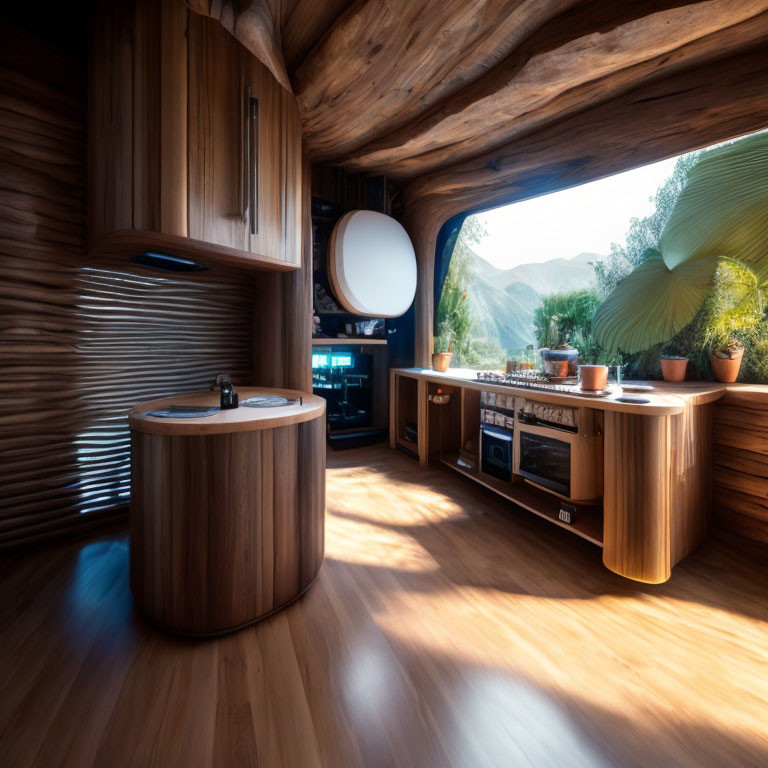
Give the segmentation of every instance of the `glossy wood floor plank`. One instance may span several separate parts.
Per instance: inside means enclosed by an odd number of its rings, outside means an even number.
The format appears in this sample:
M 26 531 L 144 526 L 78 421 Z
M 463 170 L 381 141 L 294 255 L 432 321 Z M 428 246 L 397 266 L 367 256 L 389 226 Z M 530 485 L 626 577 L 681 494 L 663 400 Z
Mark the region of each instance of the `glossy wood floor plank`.
M 214 640 L 186 640 L 152 630 L 135 613 L 129 591 L 125 534 L 62 544 L 6 558 L 0 567 L 0 760 L 2 768 L 62 766 L 262 766 L 282 768 L 369 766 L 456 766 L 760 766 L 768 763 L 768 549 L 756 544 L 714 537 L 676 567 L 669 582 L 655 586 L 629 582 L 603 568 L 600 549 L 515 507 L 444 467 L 420 470 L 417 463 L 384 447 L 329 454 L 326 560 L 315 584 L 297 603 L 260 624 Z

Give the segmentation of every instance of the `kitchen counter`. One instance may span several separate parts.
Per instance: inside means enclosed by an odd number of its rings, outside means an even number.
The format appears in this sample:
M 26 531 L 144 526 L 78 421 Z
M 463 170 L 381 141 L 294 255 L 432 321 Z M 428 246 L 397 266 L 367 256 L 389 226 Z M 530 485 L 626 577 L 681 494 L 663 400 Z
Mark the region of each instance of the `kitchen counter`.
M 303 404 L 268 408 L 241 407 L 200 418 L 150 417 L 147 412 L 172 405 L 219 405 L 219 393 L 207 391 L 138 404 L 130 413 L 132 464 L 130 523 L 130 557 L 131 587 L 137 606 L 152 623 L 170 631 L 193 635 L 213 635 L 231 631 L 266 617 L 293 601 L 309 587 L 322 564 L 324 549 L 325 475 L 325 400 L 314 395 L 290 390 L 246 388 L 237 390 L 241 400 L 261 394 L 303 399 Z
M 587 407 L 599 410 L 649 415 L 672 415 L 682 413 L 687 405 L 700 405 L 716 401 L 725 394 L 728 388 L 734 386 L 715 382 L 693 382 L 671 383 L 660 381 L 649 382 L 654 386 L 653 392 L 631 393 L 626 394 L 649 399 L 650 403 L 624 403 L 616 400 L 617 395 L 606 397 L 593 397 L 569 393 L 552 392 L 544 390 L 496 384 L 478 380 L 473 369 L 450 369 L 443 373 L 430 369 L 400 368 L 392 370 L 396 374 L 432 382 L 488 391 L 525 396 L 538 401 L 556 404 Z
M 672 567 L 700 544 L 707 534 L 712 501 L 712 430 L 715 402 L 725 395 L 751 391 L 750 385 L 691 382 L 680 383 L 652 382 L 655 390 L 637 395 L 649 399 L 649 403 L 623 403 L 614 396 L 600 398 L 478 381 L 475 371 L 455 369 L 442 373 L 429 369 L 391 369 L 390 394 L 390 445 L 416 458 L 423 467 L 436 460 L 530 511 L 602 547 L 604 566 L 624 577 L 647 583 L 660 583 L 670 578 Z M 513 471 L 511 481 L 499 480 L 483 472 L 479 443 L 480 412 L 482 408 L 500 409 L 506 429 L 513 427 L 513 462 L 520 458 L 520 435 L 536 433 L 551 441 L 569 444 L 568 492 L 563 496 Z M 483 391 L 571 409 L 579 427 L 569 435 L 545 424 L 531 426 L 520 420 L 518 405 L 480 404 Z M 573 524 L 562 521 L 559 514 L 562 503 L 578 505 Z M 448 403 L 438 404 L 429 399 L 438 393 L 448 397 Z

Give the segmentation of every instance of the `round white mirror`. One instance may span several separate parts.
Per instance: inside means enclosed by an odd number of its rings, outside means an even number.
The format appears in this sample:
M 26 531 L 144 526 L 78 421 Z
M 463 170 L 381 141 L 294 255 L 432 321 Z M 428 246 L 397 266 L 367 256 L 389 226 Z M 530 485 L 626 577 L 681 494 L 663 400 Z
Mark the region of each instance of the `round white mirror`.
M 415 253 L 410 239 L 404 228 L 394 219 L 382 213 L 364 210 L 348 212 L 335 225 L 329 244 L 328 273 L 334 293 L 345 309 L 350 312 L 371 317 L 395 317 L 404 313 L 410 306 L 415 296 L 417 276 Z

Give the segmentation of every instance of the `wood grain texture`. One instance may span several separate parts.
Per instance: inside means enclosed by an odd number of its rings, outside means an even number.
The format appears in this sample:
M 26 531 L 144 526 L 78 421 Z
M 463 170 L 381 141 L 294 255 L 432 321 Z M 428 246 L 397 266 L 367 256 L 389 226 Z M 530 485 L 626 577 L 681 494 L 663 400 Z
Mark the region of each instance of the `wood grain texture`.
M 220 258 L 261 269 L 280 269 L 284 263 L 298 267 L 301 250 L 301 129 L 295 100 L 272 76 L 269 71 L 218 23 L 188 10 L 182 0 L 134 0 L 128 3 L 96 2 L 91 25 L 89 112 L 91 159 L 89 166 L 89 196 L 93 214 L 88 236 L 92 252 L 135 247 L 125 231 L 134 230 L 134 241 L 152 240 L 152 233 L 170 237 L 169 247 L 189 256 L 208 243 Z M 258 101 L 258 114 L 251 117 L 250 98 Z M 188 250 L 184 238 L 191 238 Z
M 768 681 L 764 673 L 768 640 L 768 560 L 765 546 L 740 547 L 737 539 L 711 539 L 677 567 L 668 583 L 653 586 L 626 581 L 603 568 L 598 548 L 519 509 L 441 466 L 422 471 L 411 459 L 382 447 L 329 454 L 326 559 L 311 590 L 284 611 L 236 634 L 204 642 L 182 640 L 147 626 L 134 609 L 128 582 L 128 545 L 125 535 L 64 544 L 2 559 L 0 570 L 0 751 L 7 768 L 60 765 L 125 767 L 262 765 L 290 768 L 393 766 L 471 768 L 514 765 L 634 768 L 639 765 L 696 768 L 761 765 L 768 761 Z
M 608 408 L 605 400 L 591 400 L 589 408 L 581 406 L 583 400 L 573 396 L 555 395 L 539 398 L 544 393 L 518 392 L 529 399 L 577 407 L 579 434 L 559 433 L 571 446 L 571 499 L 585 504 L 603 498 L 603 526 L 590 525 L 586 537 L 603 545 L 605 567 L 627 578 L 648 583 L 661 583 L 669 579 L 673 567 L 703 542 L 709 530 L 712 505 L 712 425 L 715 405 L 726 393 L 726 385 L 705 383 L 676 386 L 661 383 L 662 397 L 677 396 L 677 407 L 644 412 L 630 406 L 627 410 Z M 443 418 L 443 428 L 453 431 L 442 439 L 448 449 L 460 447 L 478 431 L 480 405 L 471 398 L 466 407 L 475 417 L 474 425 L 459 407 L 453 419 L 441 417 L 442 409 L 427 403 L 427 393 L 440 383 L 459 400 L 462 392 L 476 394 L 478 389 L 509 394 L 514 388 L 460 381 L 438 374 L 392 369 L 390 446 L 403 445 L 415 453 L 422 468 L 429 465 L 430 454 L 439 451 L 439 433 L 433 420 Z M 457 468 L 472 479 L 511 499 L 516 496 L 512 485 Z M 519 424 L 515 430 L 514 471 L 519 471 L 520 433 L 551 434 L 551 429 Z M 402 441 L 405 420 L 418 424 L 419 438 L 417 445 Z M 443 457 L 446 463 L 456 470 L 455 457 Z M 551 511 L 542 516 L 555 518 Z
M 216 19 L 263 63 L 267 66 L 274 77 L 282 86 L 290 92 L 291 86 L 280 46 L 280 31 L 281 11 L 284 3 L 273 0 L 255 0 L 249 3 L 240 3 L 229 0 L 218 1 L 210 0 L 187 0 L 187 4 L 193 11 Z
M 155 624 L 180 633 L 200 635 L 227 632 L 260 619 L 291 602 L 306 589 L 318 573 L 323 557 L 325 495 L 325 447 L 324 410 L 319 410 L 313 420 L 287 426 L 210 435 L 156 435 L 132 430 L 132 487 L 130 519 L 131 545 L 131 585 L 136 604 Z
M 189 187 L 188 191 L 189 237 L 243 251 L 249 250 L 248 223 L 243 206 L 243 173 L 247 160 L 244 156 L 243 117 L 247 61 L 237 41 L 218 24 L 195 14 L 190 14 L 188 20 L 188 52 L 189 87 L 188 98 L 189 128 Z M 268 119 L 267 114 L 260 114 L 266 127 Z M 263 255 L 274 255 L 274 251 L 265 251 Z
M 219 265 L 261 273 L 278 272 L 289 272 L 298 268 L 298 264 L 293 261 L 269 257 L 235 248 L 216 244 L 187 237 L 143 230 L 128 229 L 115 231 L 106 235 L 89 248 L 89 253 L 95 257 L 110 255 L 124 258 L 142 253 L 147 250 L 190 258 L 204 266 Z
M 220 411 L 209 417 L 188 418 L 153 417 L 150 412 L 174 405 L 181 405 L 209 407 L 219 405 L 220 393 L 209 389 L 189 394 L 176 395 L 134 405 L 128 417 L 131 429 L 147 433 L 172 436 L 181 435 L 187 436 L 223 434 L 261 430 L 293 425 L 321 417 L 325 411 L 325 400 L 313 394 L 301 391 L 284 389 L 244 387 L 237 389 L 241 405 L 246 399 L 259 396 L 282 397 L 292 402 L 302 399 L 300 404 L 263 408 L 253 408 L 242 404 L 239 408 Z
M 604 559 L 606 567 L 626 577 L 649 583 L 658 583 L 668 580 L 674 565 L 701 544 L 708 530 L 712 500 L 712 462 L 711 437 L 713 405 L 687 406 L 682 415 L 649 417 L 611 412 L 605 414 Z
M 267 386 L 312 391 L 311 351 L 312 345 L 312 269 L 311 177 L 308 162 L 303 159 L 300 224 L 302 228 L 300 242 L 292 245 L 301 248 L 301 254 L 285 263 L 297 262 L 300 266 L 287 274 L 263 274 L 255 283 L 253 311 L 254 365 L 254 381 Z
M 665 78 L 702 63 L 768 40 L 768 3 L 746 3 L 739 0 L 716 3 L 653 3 L 576 5 L 532 31 L 518 25 L 515 33 L 506 35 L 503 45 L 512 47 L 511 54 L 467 84 L 442 99 L 407 122 L 398 114 L 399 128 L 343 155 L 344 165 L 351 169 L 385 172 L 394 178 L 412 178 L 502 145 L 554 121 L 558 121 L 644 83 Z M 515 16 L 522 11 L 531 25 L 569 3 L 537 3 L 531 6 L 520 4 L 513 13 L 498 19 L 493 32 L 500 33 L 506 24 L 515 24 Z M 421 54 L 434 56 L 436 46 L 430 46 Z M 380 123 L 367 123 L 369 130 L 381 130 Z M 314 150 L 311 134 L 307 145 Z M 416 108 L 423 110 L 423 99 Z
M 272 0 L 213 3 L 203 0 L 192 4 L 193 9 L 216 18 L 270 68 L 282 83 L 291 78 L 303 118 L 307 150 L 314 161 L 342 162 L 351 168 L 409 178 L 457 163 L 607 100 L 620 93 L 766 42 L 768 35 L 768 4 L 763 0 L 713 0 L 709 2 L 656 0 L 633 3 L 599 3 L 576 0 L 496 0 L 374 4 L 316 0 L 300 3 L 277 3 Z M 316 41 L 300 60 L 292 50 L 286 68 L 278 52 L 301 37 Z
M 251 380 L 251 289 L 249 276 L 221 268 L 190 277 L 166 275 L 130 264 L 124 255 L 86 256 L 86 71 L 84 58 L 65 54 L 40 39 L 7 26 L 0 47 L 0 161 L 3 213 L 0 229 L 0 445 L 0 546 L 3 550 L 81 530 L 126 509 L 129 471 L 128 411 L 137 401 L 208 387 L 216 372 L 229 372 L 239 384 Z
M 717 524 L 751 539 L 768 542 L 768 388 L 751 385 L 728 385 L 728 393 L 714 406 L 714 519 Z
M 665 382 L 654 382 L 654 391 L 644 395 L 650 402 L 641 404 L 624 403 L 612 398 L 598 398 L 544 391 L 533 391 L 529 388 L 494 384 L 478 380 L 474 370 L 453 368 L 441 373 L 430 369 L 394 368 L 398 375 L 439 384 L 460 386 L 466 389 L 517 395 L 556 405 L 566 405 L 600 410 L 651 415 L 672 415 L 682 413 L 687 404 L 700 405 L 715 402 L 725 395 L 728 386 L 718 382 L 684 382 L 677 384 Z

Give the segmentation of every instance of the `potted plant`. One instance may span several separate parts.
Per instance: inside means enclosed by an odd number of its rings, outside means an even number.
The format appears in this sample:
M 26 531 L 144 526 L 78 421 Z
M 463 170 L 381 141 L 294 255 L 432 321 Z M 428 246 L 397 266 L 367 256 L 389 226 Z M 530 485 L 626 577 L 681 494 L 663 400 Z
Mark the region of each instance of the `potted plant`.
M 685 380 L 689 359 L 685 354 L 678 342 L 670 341 L 663 347 L 660 361 L 663 379 L 668 382 L 681 382 Z
M 710 357 L 713 374 L 717 381 L 725 383 L 732 383 L 737 380 L 744 352 L 744 344 L 735 337 L 731 337 L 726 340 L 715 343 L 711 346 Z
M 452 333 L 449 337 L 447 350 L 443 351 L 435 351 L 432 355 L 432 369 L 438 372 L 445 372 L 449 367 L 453 354 L 453 337 Z M 440 347 L 443 339 L 437 338 L 435 340 L 435 347 Z

